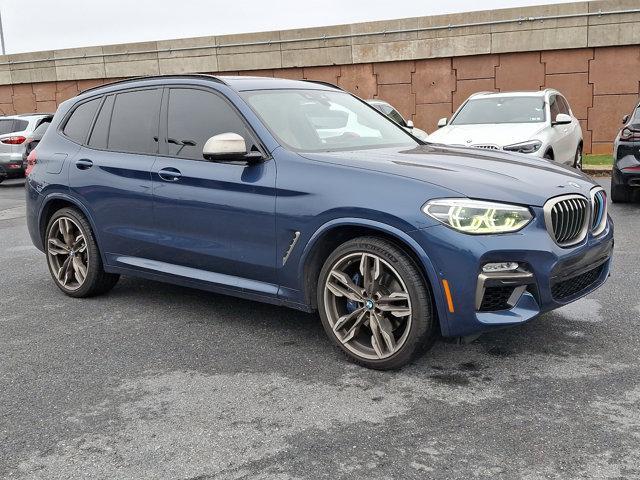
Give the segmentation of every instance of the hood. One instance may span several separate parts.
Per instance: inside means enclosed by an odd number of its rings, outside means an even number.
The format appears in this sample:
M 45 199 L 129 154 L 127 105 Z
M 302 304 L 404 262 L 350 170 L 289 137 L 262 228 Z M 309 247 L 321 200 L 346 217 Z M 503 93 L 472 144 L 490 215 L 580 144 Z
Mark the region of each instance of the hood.
M 451 190 L 461 196 L 533 206 L 542 206 L 549 198 L 563 194 L 574 193 L 581 194 L 588 198 L 590 189 L 596 185 L 589 177 L 577 170 L 547 160 L 516 154 L 471 148 L 449 147 L 442 145 L 429 144 L 410 148 L 391 148 L 338 152 L 308 153 L 301 154 L 306 158 L 411 178 Z
M 441 128 L 430 134 L 429 141 L 451 145 L 469 146 L 472 145 L 496 145 L 500 147 L 535 139 L 536 135 L 546 128 L 545 124 L 537 123 L 529 123 L 527 124 L 493 124 L 471 125 L 449 125 Z

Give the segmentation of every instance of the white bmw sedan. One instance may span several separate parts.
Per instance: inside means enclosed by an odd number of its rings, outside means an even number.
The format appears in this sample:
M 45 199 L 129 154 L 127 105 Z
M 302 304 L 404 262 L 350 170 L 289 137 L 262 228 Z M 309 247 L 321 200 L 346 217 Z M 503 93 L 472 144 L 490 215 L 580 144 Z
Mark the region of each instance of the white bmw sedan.
M 461 105 L 450 120 L 443 118 L 438 122 L 439 130 L 429 135 L 429 141 L 433 143 L 517 152 L 533 156 L 546 158 L 580 169 L 582 168 L 583 136 L 580 124 L 573 114 L 566 99 L 559 91 L 547 89 L 542 91 L 498 93 L 486 92 L 474 94 Z

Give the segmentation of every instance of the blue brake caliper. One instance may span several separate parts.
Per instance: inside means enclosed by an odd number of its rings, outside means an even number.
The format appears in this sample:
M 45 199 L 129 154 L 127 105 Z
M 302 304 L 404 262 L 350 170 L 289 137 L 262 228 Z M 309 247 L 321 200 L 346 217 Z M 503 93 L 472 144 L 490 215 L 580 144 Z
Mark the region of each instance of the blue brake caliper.
M 349 313 L 351 313 L 355 311 L 358 307 L 358 303 L 355 301 L 351 300 L 347 300 L 346 306 L 348 314 Z M 357 285 L 359 285 L 361 281 L 361 277 L 360 273 L 355 273 L 352 278 L 353 282 Z

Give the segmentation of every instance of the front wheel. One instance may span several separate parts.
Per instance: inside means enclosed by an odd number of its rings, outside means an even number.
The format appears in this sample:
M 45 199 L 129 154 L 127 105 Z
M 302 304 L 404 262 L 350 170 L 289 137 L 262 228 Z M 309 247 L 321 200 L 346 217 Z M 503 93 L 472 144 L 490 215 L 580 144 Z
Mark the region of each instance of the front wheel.
M 54 281 L 60 290 L 69 296 L 81 298 L 105 293 L 115 286 L 120 275 L 111 274 L 104 271 L 100 253 L 90 226 L 85 217 L 78 211 L 72 208 L 63 208 L 55 213 L 49 221 L 46 232 L 46 247 L 49 270 Z
M 317 299 L 322 323 L 328 335 L 349 358 L 366 367 L 383 370 L 395 369 L 405 365 L 430 346 L 435 335 L 435 320 L 429 286 L 413 261 L 400 249 L 390 242 L 373 237 L 362 237 L 347 242 L 336 249 L 325 262 L 319 277 Z
M 573 167 L 579 170 L 583 170 L 583 154 L 582 145 L 579 145 L 577 149 L 575 154 Z

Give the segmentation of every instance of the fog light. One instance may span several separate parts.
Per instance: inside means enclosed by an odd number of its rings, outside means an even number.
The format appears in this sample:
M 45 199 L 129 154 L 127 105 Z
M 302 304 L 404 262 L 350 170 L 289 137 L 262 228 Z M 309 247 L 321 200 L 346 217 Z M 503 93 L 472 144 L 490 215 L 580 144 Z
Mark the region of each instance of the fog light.
M 500 272 L 505 272 L 514 271 L 519 268 L 519 264 L 516 262 L 498 262 L 496 263 L 488 263 L 483 266 L 483 272 L 487 273 Z

